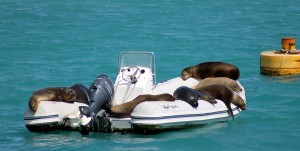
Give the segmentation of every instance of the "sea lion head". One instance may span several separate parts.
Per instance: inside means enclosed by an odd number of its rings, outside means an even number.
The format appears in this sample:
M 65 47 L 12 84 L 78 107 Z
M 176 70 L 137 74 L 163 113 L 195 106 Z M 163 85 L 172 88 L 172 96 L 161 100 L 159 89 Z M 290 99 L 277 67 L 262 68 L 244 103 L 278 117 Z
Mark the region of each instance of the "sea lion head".
M 233 96 L 232 103 L 238 107 L 242 110 L 246 110 L 246 106 L 244 101 L 241 97 L 236 94 Z
M 191 70 L 192 67 L 186 67 L 188 68 L 184 68 L 181 73 L 181 77 L 183 80 L 187 80 L 189 78 L 193 76 Z
M 36 112 L 38 107 L 38 103 L 35 98 L 31 97 L 29 100 L 28 104 L 30 109 L 34 112 Z
M 195 90 L 192 89 L 185 86 L 182 86 L 178 88 L 174 91 L 173 96 L 178 100 L 182 100 L 186 102 L 191 105 L 191 106 L 195 108 L 198 107 L 198 95 Z
M 243 89 L 238 85 L 237 85 L 232 89 L 236 92 L 241 92 Z

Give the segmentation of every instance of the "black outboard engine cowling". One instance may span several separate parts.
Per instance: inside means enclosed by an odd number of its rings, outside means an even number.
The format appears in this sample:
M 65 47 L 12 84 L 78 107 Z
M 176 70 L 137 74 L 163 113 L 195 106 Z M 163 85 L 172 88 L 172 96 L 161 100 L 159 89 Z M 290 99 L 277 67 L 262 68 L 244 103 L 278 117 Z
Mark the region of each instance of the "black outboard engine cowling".
M 96 79 L 92 84 L 89 89 L 90 104 L 89 105 L 90 110 L 92 117 L 92 121 L 91 123 L 93 128 L 95 129 L 97 128 L 96 117 L 97 113 L 106 105 L 109 104 L 112 99 L 114 93 L 114 89 L 112 81 L 107 75 L 101 75 L 96 78 Z

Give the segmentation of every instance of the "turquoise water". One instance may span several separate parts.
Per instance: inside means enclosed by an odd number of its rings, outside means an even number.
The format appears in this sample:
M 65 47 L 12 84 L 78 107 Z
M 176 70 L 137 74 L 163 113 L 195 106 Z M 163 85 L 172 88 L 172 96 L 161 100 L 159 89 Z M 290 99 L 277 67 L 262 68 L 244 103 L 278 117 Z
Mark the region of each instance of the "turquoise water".
M 300 150 L 300 144 L 300 75 L 276 77 L 272 82 L 273 77 L 260 75 L 259 70 L 259 55 L 261 51 L 268 50 L 281 49 L 281 37 L 291 36 L 296 38 L 296 48 L 300 37 L 300 9 L 298 0 L 274 1 L 269 0 L 251 1 L 244 0 L 238 1 L 207 0 L 173 1 L 165 0 L 139 1 L 135 0 L 125 1 L 96 1 L 88 0 L 83 2 L 67 0 L 62 1 L 14 0 L 1 0 L 0 5 L 0 88 L 1 95 L 0 100 L 0 146 L 1 150 L 96 150 L 237 150 Z M 52 86 L 69 86 L 75 83 L 80 83 L 89 86 L 99 74 L 108 74 L 113 80 L 116 75 L 118 53 L 123 50 L 144 50 L 153 51 L 156 55 L 157 62 L 158 82 L 178 76 L 184 67 L 193 65 L 206 61 L 222 61 L 232 63 L 240 68 L 241 76 L 239 80 L 246 88 L 247 104 L 247 110 L 237 118 L 229 122 L 212 124 L 205 126 L 151 135 L 108 133 L 91 133 L 89 137 L 82 137 L 78 132 L 58 131 L 47 133 L 31 133 L 25 127 L 23 121 L 23 115 L 26 108 L 28 99 L 34 90 Z

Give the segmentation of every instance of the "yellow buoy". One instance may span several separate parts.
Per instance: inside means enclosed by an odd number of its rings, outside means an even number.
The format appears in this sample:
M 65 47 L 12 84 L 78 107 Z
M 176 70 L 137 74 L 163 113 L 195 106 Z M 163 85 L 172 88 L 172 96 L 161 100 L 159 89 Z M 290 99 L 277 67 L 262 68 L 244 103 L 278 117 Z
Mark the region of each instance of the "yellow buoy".
M 282 46 L 281 50 L 275 50 L 265 51 L 261 52 L 260 57 L 260 70 L 261 74 L 270 75 L 285 75 L 296 74 L 300 74 L 300 51 L 296 49 L 295 43 L 295 39 L 292 37 L 288 37 L 286 38 L 282 38 Z

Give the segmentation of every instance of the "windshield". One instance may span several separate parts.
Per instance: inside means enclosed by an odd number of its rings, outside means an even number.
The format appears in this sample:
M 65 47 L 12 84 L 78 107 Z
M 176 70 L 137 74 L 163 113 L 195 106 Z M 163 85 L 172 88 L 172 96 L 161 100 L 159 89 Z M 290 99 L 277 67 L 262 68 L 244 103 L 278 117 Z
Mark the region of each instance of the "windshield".
M 120 53 L 119 60 L 118 73 L 120 72 L 122 68 L 127 67 L 132 67 L 132 66 L 149 68 L 151 70 L 154 81 L 153 81 L 155 85 L 156 83 L 156 70 L 155 61 L 155 57 L 153 52 L 141 51 L 124 51 Z
M 119 72 L 121 68 L 126 67 L 134 66 L 145 67 L 151 69 L 153 73 L 154 72 L 153 69 L 154 68 L 153 64 L 154 58 L 154 54 L 150 52 L 142 52 L 136 51 L 138 52 L 132 51 L 128 51 L 124 52 L 121 52 L 119 60 L 119 70 L 118 68 Z

